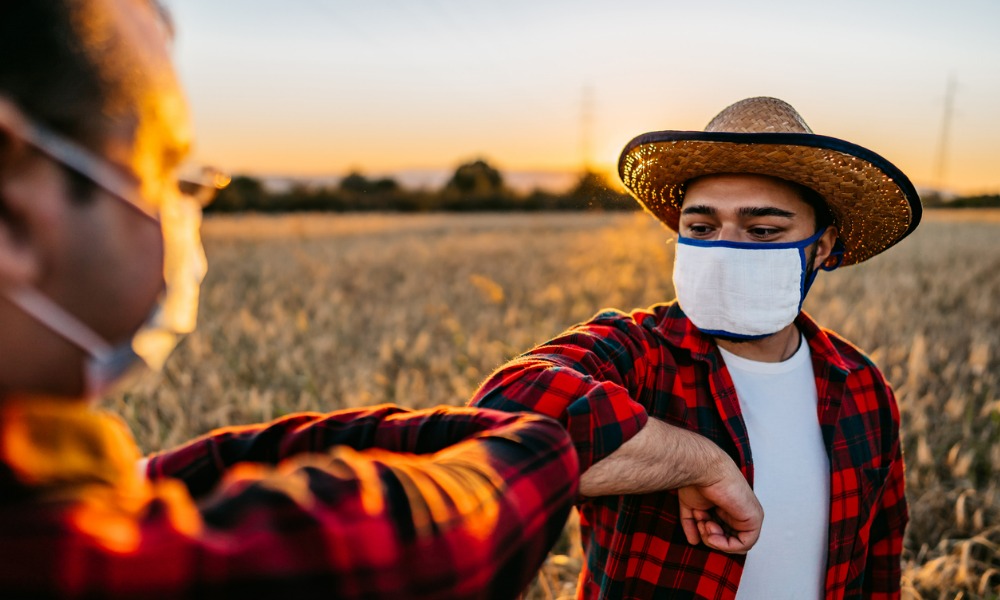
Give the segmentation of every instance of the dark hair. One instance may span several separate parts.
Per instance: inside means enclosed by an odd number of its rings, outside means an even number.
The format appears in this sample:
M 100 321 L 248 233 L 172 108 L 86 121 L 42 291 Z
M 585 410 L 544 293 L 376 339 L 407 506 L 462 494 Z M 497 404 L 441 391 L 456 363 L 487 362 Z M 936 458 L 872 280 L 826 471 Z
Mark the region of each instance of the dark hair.
M 6 96 L 33 119 L 93 150 L 100 151 L 113 123 L 130 116 L 135 107 L 127 54 L 116 32 L 109 28 L 113 21 L 100 14 L 100 4 L 87 0 L 0 0 L 0 95 Z M 78 198 L 90 197 L 94 188 L 90 181 L 65 167 L 72 195 Z M 167 31 L 173 33 L 169 17 L 158 2 L 151 0 Z
M 113 92 L 103 79 L 100 66 L 86 50 L 77 26 L 83 3 L 57 0 L 0 0 L 0 89 L 0 94 L 7 96 L 34 119 L 88 147 L 96 148 L 103 140 L 107 122 L 101 118 Z
M 801 200 L 811 206 L 814 211 L 816 231 L 821 231 L 837 222 L 824 197 L 814 190 L 804 185 L 793 182 L 789 182 L 796 188 Z

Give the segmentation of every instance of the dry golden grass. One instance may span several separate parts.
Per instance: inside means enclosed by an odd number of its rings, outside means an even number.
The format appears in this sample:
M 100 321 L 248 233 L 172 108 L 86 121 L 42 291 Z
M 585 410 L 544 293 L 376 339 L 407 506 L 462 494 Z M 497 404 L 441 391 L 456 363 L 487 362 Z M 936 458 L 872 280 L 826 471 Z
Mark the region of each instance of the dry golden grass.
M 108 400 L 129 421 L 141 446 L 148 451 L 174 445 L 216 426 L 259 421 L 297 410 L 327 410 L 389 401 L 414 407 L 464 403 L 480 381 L 503 361 L 607 306 L 628 309 L 670 299 L 672 247 L 665 230 L 643 214 L 535 214 L 531 215 L 313 216 L 215 218 L 206 222 L 205 235 L 211 269 L 203 291 L 201 326 L 176 353 L 164 374 L 147 378 L 129 393 Z M 869 352 L 896 388 L 902 411 L 911 521 L 906 538 L 904 585 L 909 598 L 997 598 L 1000 593 L 1000 309 L 1000 211 L 930 213 L 913 237 L 869 263 L 820 276 L 805 306 L 822 324 L 834 328 Z M 569 531 L 530 593 L 538 599 L 572 595 L 580 562 L 578 543 Z

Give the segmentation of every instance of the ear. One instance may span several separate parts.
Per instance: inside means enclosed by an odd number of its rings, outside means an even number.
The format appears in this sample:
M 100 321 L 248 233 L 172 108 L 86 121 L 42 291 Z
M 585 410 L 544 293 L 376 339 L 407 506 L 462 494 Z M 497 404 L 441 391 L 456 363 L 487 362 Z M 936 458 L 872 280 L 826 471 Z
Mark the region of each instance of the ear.
M 819 268 L 823 265 L 832 267 L 835 265 L 826 265 L 827 261 L 834 262 L 837 258 L 831 256 L 838 238 L 839 230 L 831 224 L 815 243 L 815 256 L 813 264 L 811 266 L 814 270 Z
M 12 101 L 0 94 L 0 286 L 24 285 L 34 281 L 39 272 L 40 258 L 32 242 L 29 225 L 29 213 L 32 208 L 32 189 L 30 171 L 32 153 L 23 138 L 25 127 L 25 115 Z

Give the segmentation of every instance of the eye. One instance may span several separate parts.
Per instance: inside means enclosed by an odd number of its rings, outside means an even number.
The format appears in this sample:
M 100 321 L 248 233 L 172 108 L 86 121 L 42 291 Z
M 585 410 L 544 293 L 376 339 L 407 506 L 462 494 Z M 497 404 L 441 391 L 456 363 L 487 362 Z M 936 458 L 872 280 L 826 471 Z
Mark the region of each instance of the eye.
M 772 227 L 751 227 L 748 231 L 751 237 L 760 240 L 766 240 L 771 239 L 777 236 L 781 233 L 780 229 Z
M 704 237 L 710 235 L 714 229 L 710 225 L 702 224 L 694 224 L 688 226 L 687 229 L 691 237 Z

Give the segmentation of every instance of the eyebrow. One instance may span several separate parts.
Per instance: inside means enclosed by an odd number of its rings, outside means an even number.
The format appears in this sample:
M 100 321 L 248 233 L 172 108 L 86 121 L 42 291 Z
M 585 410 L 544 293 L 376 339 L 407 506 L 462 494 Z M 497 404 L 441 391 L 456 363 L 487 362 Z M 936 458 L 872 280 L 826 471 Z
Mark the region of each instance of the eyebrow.
M 694 205 L 687 207 L 683 208 L 681 212 L 682 215 L 694 214 L 703 215 L 715 215 L 717 211 L 714 207 L 709 206 L 705 205 Z
M 743 207 L 738 210 L 738 214 L 742 217 L 767 217 L 771 216 L 787 218 L 790 219 L 795 217 L 796 213 L 774 207 Z
M 738 210 L 739 216 L 743 218 L 776 216 L 790 219 L 795 217 L 796 213 L 774 207 L 743 207 Z M 717 214 L 716 208 L 708 205 L 692 205 L 681 210 L 681 215 L 704 215 L 713 216 Z

